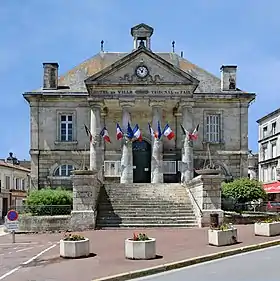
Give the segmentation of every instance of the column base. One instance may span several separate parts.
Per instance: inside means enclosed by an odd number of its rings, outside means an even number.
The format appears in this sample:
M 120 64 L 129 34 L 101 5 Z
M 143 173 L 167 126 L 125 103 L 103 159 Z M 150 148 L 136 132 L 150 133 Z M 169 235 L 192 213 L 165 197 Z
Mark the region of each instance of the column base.
M 82 231 L 90 229 L 95 229 L 96 221 L 97 214 L 96 211 L 89 210 L 86 210 L 82 211 L 72 211 L 71 214 L 71 227 L 72 231 Z

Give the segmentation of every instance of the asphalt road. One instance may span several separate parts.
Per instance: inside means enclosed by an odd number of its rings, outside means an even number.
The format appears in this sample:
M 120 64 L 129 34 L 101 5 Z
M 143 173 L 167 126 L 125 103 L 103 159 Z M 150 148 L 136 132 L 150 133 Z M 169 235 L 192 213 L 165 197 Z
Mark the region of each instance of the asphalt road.
M 279 281 L 280 279 L 279 261 L 280 253 L 280 246 L 275 247 L 248 253 L 223 259 L 200 264 L 178 270 L 142 278 L 133 280 L 138 281 L 143 280 L 160 281 L 183 281 L 187 280 L 204 281 L 236 281 L 240 280 L 245 281 L 265 281 L 263 280 L 272 281 Z
M 4 280 L 10 275 L 19 270 L 23 265 L 27 265 L 32 262 L 34 258 L 38 255 L 51 248 L 57 245 L 58 238 L 55 236 L 51 236 L 49 241 L 48 236 L 24 235 L 16 235 L 16 243 L 12 243 L 11 235 L 0 235 L 0 280 Z

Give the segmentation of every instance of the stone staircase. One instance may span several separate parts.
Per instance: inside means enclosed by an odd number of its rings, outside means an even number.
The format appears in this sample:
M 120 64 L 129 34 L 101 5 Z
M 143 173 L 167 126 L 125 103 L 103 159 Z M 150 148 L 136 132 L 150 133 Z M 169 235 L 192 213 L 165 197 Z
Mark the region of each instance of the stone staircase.
M 139 228 L 144 227 L 196 227 L 198 226 L 188 194 L 184 187 L 179 184 L 146 184 L 134 184 L 106 184 L 101 188 L 100 193 L 97 217 L 96 226 L 97 229 L 104 228 L 135 227 Z

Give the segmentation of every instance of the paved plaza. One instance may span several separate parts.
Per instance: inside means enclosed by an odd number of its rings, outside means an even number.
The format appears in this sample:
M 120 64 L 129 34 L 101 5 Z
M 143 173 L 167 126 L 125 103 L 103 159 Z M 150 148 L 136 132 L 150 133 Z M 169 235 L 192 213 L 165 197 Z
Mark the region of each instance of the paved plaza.
M 28 281 L 32 280 L 41 281 L 59 281 L 63 280 L 72 281 L 88 281 L 103 277 L 146 268 L 190 258 L 209 254 L 264 242 L 276 240 L 278 237 L 255 237 L 253 233 L 253 225 L 237 226 L 239 237 L 241 243 L 225 247 L 215 247 L 207 245 L 207 228 L 201 229 L 197 228 L 191 229 L 156 229 L 136 230 L 132 229 L 128 230 L 103 230 L 83 232 L 83 235 L 90 238 L 92 256 L 88 258 L 75 260 L 67 259 L 63 259 L 59 257 L 59 247 L 58 243 L 63 234 L 37 234 L 17 235 L 15 244 L 11 244 L 11 235 L 0 236 L 0 280 L 11 281 Z M 126 260 L 124 257 L 124 242 L 125 238 L 132 237 L 134 231 L 138 233 L 142 231 L 157 239 L 157 250 L 158 258 L 154 260 L 138 261 Z
M 208 281 L 240 281 L 238 280 L 247 281 L 265 281 L 263 280 L 275 281 L 279 281 L 279 266 L 280 246 L 270 248 L 222 259 L 200 264 L 182 269 L 147 277 L 133 280 L 138 281 L 183 281 L 188 280 L 203 281 L 207 280 Z

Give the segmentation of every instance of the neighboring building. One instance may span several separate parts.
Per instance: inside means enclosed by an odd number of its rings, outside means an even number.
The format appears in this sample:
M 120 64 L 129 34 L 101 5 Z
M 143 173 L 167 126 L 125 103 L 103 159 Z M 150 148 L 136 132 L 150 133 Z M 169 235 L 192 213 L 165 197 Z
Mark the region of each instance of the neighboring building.
M 250 152 L 249 151 L 248 160 L 248 176 L 250 179 L 254 179 L 258 180 L 259 179 L 258 170 L 258 153 L 254 154 Z
M 58 63 L 44 63 L 43 88 L 25 93 L 24 98 L 29 102 L 31 121 L 31 171 L 32 185 L 39 188 L 49 186 L 71 186 L 70 175 L 72 169 L 80 169 L 84 164 L 88 167 L 100 169 L 104 163 L 104 173 L 107 180 L 120 182 L 122 165 L 120 161 L 122 156 L 121 143 L 115 139 L 116 125 L 117 121 L 124 130 L 129 119 L 134 126 L 137 122 L 143 134 L 143 141 L 133 143 L 133 182 L 151 182 L 151 137 L 148 131 L 148 122 L 152 123 L 155 131 L 157 120 L 161 121 L 162 127 L 168 122 L 177 137 L 169 141 L 164 138 L 162 150 L 164 182 L 177 182 L 181 165 L 182 143 L 181 122 L 191 131 L 196 125 L 200 124 L 198 141 L 194 141 L 194 169 L 201 169 L 208 155 L 207 148 L 209 143 L 212 159 L 216 166 L 220 167 L 226 177 L 248 177 L 248 108 L 251 101 L 255 99 L 255 94 L 242 91 L 237 88 L 237 66 L 225 65 L 221 67 L 221 79 L 202 69 L 176 53 L 153 53 L 151 45 L 153 28 L 141 23 L 130 30 L 133 40 L 133 51 L 129 53 L 104 52 L 103 40 L 101 44 L 101 51 L 58 78 Z M 112 140 L 112 144 L 105 144 L 97 138 L 105 123 Z M 96 142 L 90 148 L 89 139 L 85 133 L 84 124 L 90 128 Z
M 10 155 L 5 161 L 0 160 L 0 219 L 4 217 L 7 213 L 8 209 L 15 206 L 21 206 L 23 201 L 27 194 L 27 190 L 29 189 L 30 185 L 30 169 L 27 169 L 21 166 L 17 158 L 16 159 L 11 152 Z
M 274 195 L 269 197 L 276 199 L 277 197 L 280 201 L 280 174 L 278 175 L 279 162 L 280 156 L 280 109 L 278 109 L 256 121 L 259 125 L 259 141 L 258 139 L 259 147 L 259 180 L 263 182 L 265 190 L 269 193 Z

